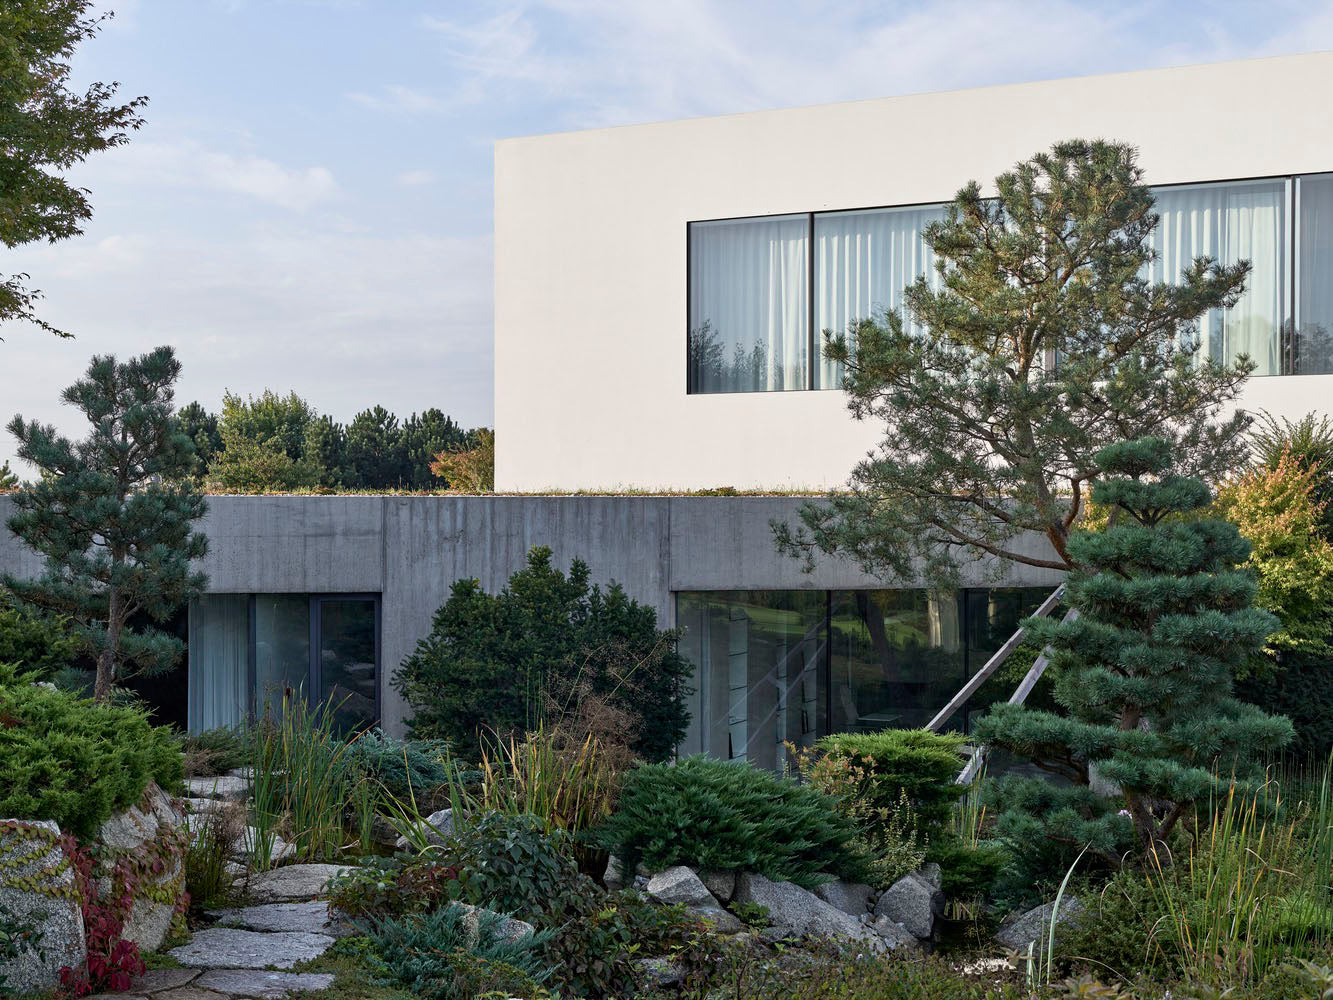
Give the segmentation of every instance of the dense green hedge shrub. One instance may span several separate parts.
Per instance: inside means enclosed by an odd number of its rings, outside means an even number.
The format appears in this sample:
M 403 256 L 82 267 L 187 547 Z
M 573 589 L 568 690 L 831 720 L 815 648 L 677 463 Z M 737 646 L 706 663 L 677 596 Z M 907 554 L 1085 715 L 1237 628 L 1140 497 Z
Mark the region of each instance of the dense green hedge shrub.
M 873 733 L 843 733 L 826 736 L 816 744 L 816 749 L 830 757 L 845 759 L 854 765 L 856 777 L 855 794 L 873 809 L 891 812 L 897 809 L 904 794 L 917 820 L 918 830 L 928 836 L 946 826 L 953 805 L 966 789 L 954 782 L 964 762 L 962 748 L 966 739 L 960 734 L 913 730 L 891 729 Z
M 597 840 L 616 854 L 631 872 L 640 861 L 655 871 L 682 864 L 720 871 L 749 871 L 811 888 L 827 878 L 822 873 L 853 877 L 863 873 L 864 859 L 849 846 L 859 834 L 856 824 L 839 812 L 837 802 L 827 794 L 740 762 L 727 762 L 696 755 L 673 765 L 640 765 L 625 776 L 616 813 L 597 831 Z
M 0 663 L 14 663 L 19 669 L 40 679 L 48 679 L 60 670 L 70 665 L 75 657 L 74 640 L 58 620 L 17 607 L 7 591 L 0 589 Z
M 563 721 L 560 716 L 594 697 L 629 717 L 628 743 L 635 754 L 650 761 L 668 760 L 684 735 L 689 716 L 684 701 L 693 667 L 675 650 L 676 632 L 658 630 L 655 610 L 631 599 L 617 583 L 604 589 L 589 582 L 588 566 L 576 559 L 567 575 L 552 566 L 550 548 L 536 547 L 529 554 L 527 567 L 514 574 L 500 594 L 487 594 L 476 580 L 458 580 L 448 601 L 435 614 L 431 631 L 396 673 L 394 683 L 412 707 L 411 729 L 418 738 L 444 739 L 467 755 L 479 749 L 487 729 L 505 735 Z
M 86 838 L 114 813 L 136 803 L 151 780 L 169 790 L 179 785 L 182 773 L 182 754 L 169 729 L 152 726 L 142 710 L 101 705 L 20 678 L 12 665 L 0 665 L 0 812 L 3 817 L 56 820 L 62 831 Z

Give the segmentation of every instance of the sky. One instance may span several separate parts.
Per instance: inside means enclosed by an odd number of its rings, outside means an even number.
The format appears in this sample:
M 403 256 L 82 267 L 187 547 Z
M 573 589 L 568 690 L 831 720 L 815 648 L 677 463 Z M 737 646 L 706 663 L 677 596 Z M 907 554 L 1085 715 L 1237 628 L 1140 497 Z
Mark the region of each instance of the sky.
M 436 406 L 470 427 L 492 420 L 492 145 L 500 137 L 1333 48 L 1333 2 L 1070 2 L 1066 0 L 937 0 L 933 2 L 706 0 L 540 0 L 487 3 L 445 0 L 108 0 L 116 16 L 75 54 L 75 83 L 119 80 L 124 96 L 148 95 L 147 124 L 127 146 L 101 154 L 69 174 L 91 193 L 94 215 L 82 235 L 61 243 L 0 251 L 3 273 L 26 272 L 46 296 L 39 312 L 77 337 L 64 341 L 24 324 L 0 324 L 0 424 L 17 412 L 81 435 L 80 417 L 58 399 L 95 353 L 127 356 L 171 343 L 184 364 L 176 398 L 219 409 L 222 394 L 294 390 L 340 421 L 378 403 L 402 415 Z M 15 457 L 15 441 L 0 430 L 0 460 Z

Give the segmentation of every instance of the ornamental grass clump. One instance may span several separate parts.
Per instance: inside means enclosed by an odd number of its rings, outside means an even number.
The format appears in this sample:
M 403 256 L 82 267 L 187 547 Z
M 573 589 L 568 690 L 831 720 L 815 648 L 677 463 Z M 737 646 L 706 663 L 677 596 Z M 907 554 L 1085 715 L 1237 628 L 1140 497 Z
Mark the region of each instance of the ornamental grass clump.
M 759 769 L 743 761 L 726 762 L 695 755 L 672 765 L 641 765 L 624 776 L 616 812 L 597 830 L 597 841 L 618 856 L 630 872 L 641 862 L 656 872 L 679 864 L 719 871 L 751 871 L 777 881 L 790 881 L 811 889 L 831 876 L 860 878 L 868 860 L 853 847 L 861 831 L 856 822 L 842 812 L 836 799 L 817 789 Z

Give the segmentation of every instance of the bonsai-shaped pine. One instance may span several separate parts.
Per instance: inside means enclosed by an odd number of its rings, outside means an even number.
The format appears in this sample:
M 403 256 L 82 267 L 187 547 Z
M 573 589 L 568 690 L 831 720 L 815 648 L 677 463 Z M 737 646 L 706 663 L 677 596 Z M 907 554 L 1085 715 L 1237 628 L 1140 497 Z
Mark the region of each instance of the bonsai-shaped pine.
M 132 617 L 143 612 L 158 623 L 205 589 L 207 579 L 190 565 L 206 553 L 206 538 L 192 529 L 206 504 L 189 479 L 194 467 L 194 448 L 173 413 L 173 387 L 181 368 L 170 346 L 120 363 L 112 356 L 94 356 L 84 377 L 63 392 L 64 401 L 82 410 L 92 427 L 88 437 L 77 443 L 57 434 L 54 428 L 15 416 L 7 428 L 19 442 L 19 456 L 39 469 L 41 478 L 12 494 L 16 510 L 7 523 L 11 530 L 46 559 L 45 573 L 36 579 L 5 578 L 6 584 L 20 600 L 67 616 L 78 651 L 97 659 L 94 697 L 107 702 L 114 683 L 133 669 L 148 673 L 164 671 L 180 659 L 183 642 L 157 629 L 128 627 Z
M 1275 616 L 1252 606 L 1257 586 L 1248 572 L 1235 568 L 1248 557 L 1249 547 L 1232 523 L 1188 514 L 1209 506 L 1211 493 L 1202 480 L 1169 473 L 1173 452 L 1165 439 L 1146 437 L 1100 449 L 1095 460 L 1108 475 L 1093 484 L 1093 502 L 1113 508 L 1110 523 L 1103 531 L 1077 531 L 1069 538 L 1071 552 L 1083 568 L 1069 574 L 1066 600 L 1080 615 L 1068 621 L 1029 620 L 1023 624 L 1052 649 L 1056 701 L 1068 711 L 1063 715 L 1006 704 L 995 708 L 977 724 L 977 736 L 989 745 L 1009 751 L 1085 787 L 1092 770 L 1121 789 L 1137 843 L 1146 850 L 1163 841 L 1191 806 L 1234 776 L 1244 777 L 1262 754 L 1280 749 L 1292 739 L 1291 723 L 1233 698 L 1233 679 L 1279 625 Z M 1059 806 L 1068 809 L 1088 792 L 1075 786 Z M 1102 824 L 1124 823 L 1109 809 L 1098 818 Z

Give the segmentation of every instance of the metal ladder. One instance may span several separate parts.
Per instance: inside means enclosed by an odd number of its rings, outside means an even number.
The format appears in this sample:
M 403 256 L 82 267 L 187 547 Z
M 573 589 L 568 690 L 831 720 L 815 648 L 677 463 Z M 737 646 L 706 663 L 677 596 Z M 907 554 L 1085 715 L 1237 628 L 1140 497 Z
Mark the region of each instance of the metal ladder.
M 926 725 L 927 730 L 937 732 L 996 671 L 1021 643 L 1026 633 L 1025 629 L 1019 628 Z M 1009 704 L 1023 704 L 1049 663 L 1047 646 L 1036 659 L 1009 699 Z M 955 780 L 956 784 L 971 784 L 984 762 L 984 746 L 978 745 L 972 751 L 966 764 Z M 1043 602 L 1031 617 L 1047 617 L 1059 603 L 1065 590 L 1065 584 L 1061 583 Z M 1079 611 L 1071 608 L 1062 619 L 1067 622 L 1077 619 Z

